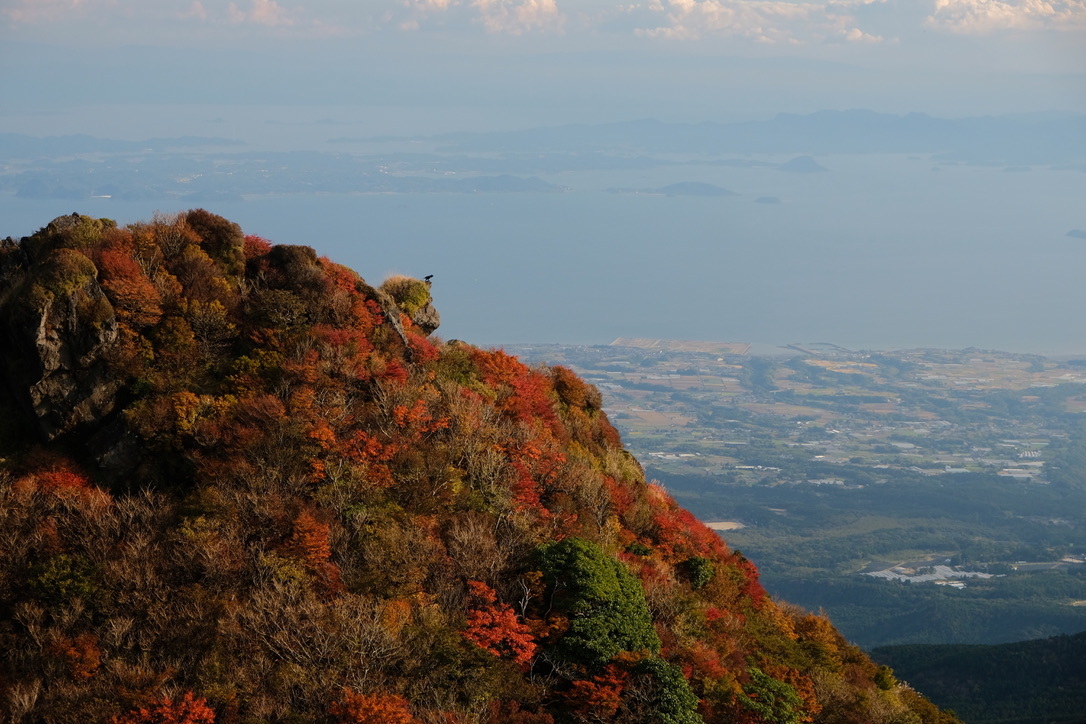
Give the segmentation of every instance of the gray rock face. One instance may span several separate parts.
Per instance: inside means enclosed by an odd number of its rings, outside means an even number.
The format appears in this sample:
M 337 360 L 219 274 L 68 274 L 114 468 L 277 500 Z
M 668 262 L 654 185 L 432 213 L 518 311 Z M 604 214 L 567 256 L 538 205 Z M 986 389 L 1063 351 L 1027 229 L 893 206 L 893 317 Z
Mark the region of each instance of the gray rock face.
M 41 437 L 48 441 L 84 424 L 98 422 L 114 409 L 121 382 L 110 378 L 105 359 L 118 339 L 118 322 L 113 309 L 97 281 L 97 271 L 87 258 L 66 250 L 45 253 L 35 266 L 44 271 L 45 284 L 29 283 L 26 277 L 25 241 L 18 246 L 4 245 L 0 278 L 0 336 L 10 351 L 6 358 L 5 380 L 14 396 L 31 415 Z
M 116 341 L 118 330 L 116 317 L 112 314 L 106 320 L 89 322 L 81 312 L 82 302 L 90 301 L 93 307 L 110 304 L 94 279 L 68 298 L 54 299 L 42 312 L 34 328 L 23 328 L 31 343 L 22 347 L 31 353 L 24 368 L 37 373 L 22 381 L 43 438 L 50 440 L 84 423 L 96 422 L 113 410 L 116 394 L 121 385 L 117 379 L 110 379 L 102 358 Z
M 428 335 L 432 334 L 440 325 L 440 316 L 438 311 L 431 301 L 418 309 L 411 317 L 412 322 L 421 329 Z

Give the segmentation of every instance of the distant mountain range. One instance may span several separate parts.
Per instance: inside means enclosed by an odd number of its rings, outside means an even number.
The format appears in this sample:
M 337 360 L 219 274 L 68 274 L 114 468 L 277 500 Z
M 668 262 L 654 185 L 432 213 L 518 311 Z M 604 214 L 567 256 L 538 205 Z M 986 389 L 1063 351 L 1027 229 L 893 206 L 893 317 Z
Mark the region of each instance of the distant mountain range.
M 897 115 L 864 110 L 827 110 L 805 115 L 780 114 L 769 120 L 731 123 L 679 124 L 649 119 L 598 125 L 567 125 L 497 133 L 456 133 L 433 137 L 454 151 L 530 151 L 624 149 L 668 153 L 738 154 L 923 153 L 937 153 L 949 160 L 977 163 L 1023 164 L 1069 164 L 1086 162 L 1086 115 L 1055 113 L 940 119 L 920 113 Z

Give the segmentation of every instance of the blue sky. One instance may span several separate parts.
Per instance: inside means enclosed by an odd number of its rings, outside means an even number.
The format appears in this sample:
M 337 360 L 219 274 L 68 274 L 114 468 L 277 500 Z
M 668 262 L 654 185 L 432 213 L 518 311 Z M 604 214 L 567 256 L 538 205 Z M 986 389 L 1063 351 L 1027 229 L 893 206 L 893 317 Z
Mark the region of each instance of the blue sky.
M 1052 110 L 1086 111 L 1086 0 L 155 0 L 0 0 L 0 121 L 13 131 L 35 126 L 24 114 L 58 108 L 244 105 L 370 109 L 380 131 L 394 131 L 408 116 L 388 109 L 419 109 L 409 127 L 457 130 L 474 124 L 505 127 L 537 123 L 606 121 L 648 116 L 677 121 L 737 120 L 829 108 L 861 108 L 900 113 L 915 111 L 948 116 Z M 54 119 L 38 127 L 53 132 L 63 127 Z

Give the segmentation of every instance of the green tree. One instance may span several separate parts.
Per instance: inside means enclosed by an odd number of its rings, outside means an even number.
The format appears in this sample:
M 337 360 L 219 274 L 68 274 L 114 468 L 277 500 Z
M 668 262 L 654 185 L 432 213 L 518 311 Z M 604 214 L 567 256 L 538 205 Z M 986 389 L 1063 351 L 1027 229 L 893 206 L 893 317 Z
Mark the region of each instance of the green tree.
M 623 651 L 642 651 L 659 652 L 661 644 L 654 630 L 642 587 L 635 577 L 617 560 L 609 556 L 596 544 L 577 538 L 568 539 L 543 547 L 539 554 L 540 566 L 551 593 L 553 609 L 569 617 L 569 628 L 552 650 L 562 660 L 594 667 L 601 666 Z

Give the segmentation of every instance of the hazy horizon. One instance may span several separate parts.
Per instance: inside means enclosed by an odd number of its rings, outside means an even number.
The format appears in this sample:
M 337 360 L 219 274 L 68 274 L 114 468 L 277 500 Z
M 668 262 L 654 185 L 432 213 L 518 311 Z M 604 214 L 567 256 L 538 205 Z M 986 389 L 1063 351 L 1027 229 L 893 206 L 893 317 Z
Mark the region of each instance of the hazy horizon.
M 505 163 L 531 158 L 535 150 L 476 148 L 454 152 L 427 142 L 371 143 L 361 139 L 617 123 L 646 119 L 689 125 L 768 122 L 779 115 L 862 109 L 899 116 L 919 112 L 940 120 L 1086 112 L 1086 0 L 960 0 L 375 0 L 362 4 L 343 0 L 167 0 L 151 5 L 130 0 L 8 0 L 0 6 L 0 133 L 133 140 L 202 136 L 241 141 L 238 149 L 87 153 L 32 159 L 3 159 L 2 235 L 28 233 L 58 214 L 79 211 L 131 221 L 201 205 L 277 242 L 309 244 L 369 277 L 395 271 L 438 274 L 435 295 L 447 323 L 439 333 L 486 344 L 554 341 L 606 343 L 618 335 L 784 343 L 810 341 L 881 346 L 986 346 L 1013 351 L 1086 354 L 1078 313 L 1086 304 L 1079 277 L 1086 243 L 1066 232 L 1086 228 L 1086 154 L 1059 158 L 1060 141 L 1003 133 L 977 142 L 1048 146 L 1040 156 L 1001 161 L 925 147 L 852 158 L 814 154 L 829 173 L 791 176 L 775 169 L 797 150 L 765 148 L 676 156 L 665 148 L 607 148 L 613 167 L 504 171 L 567 193 L 357 195 L 353 182 L 312 195 L 239 186 L 186 201 L 174 191 L 135 189 L 142 202 L 28 194 L 37 172 L 54 180 L 65 173 L 88 188 L 95 174 L 156 171 L 162 184 L 208 177 L 243 154 L 251 167 L 266 153 L 268 172 L 325 180 L 336 158 L 356 165 L 417 156 L 420 180 L 477 178 L 483 160 Z M 606 188 L 653 189 L 684 181 L 715 184 L 739 194 L 734 198 L 657 198 L 603 193 Z M 543 154 L 590 155 L 596 150 L 555 146 Z M 762 197 L 780 197 L 780 205 L 753 203 Z

